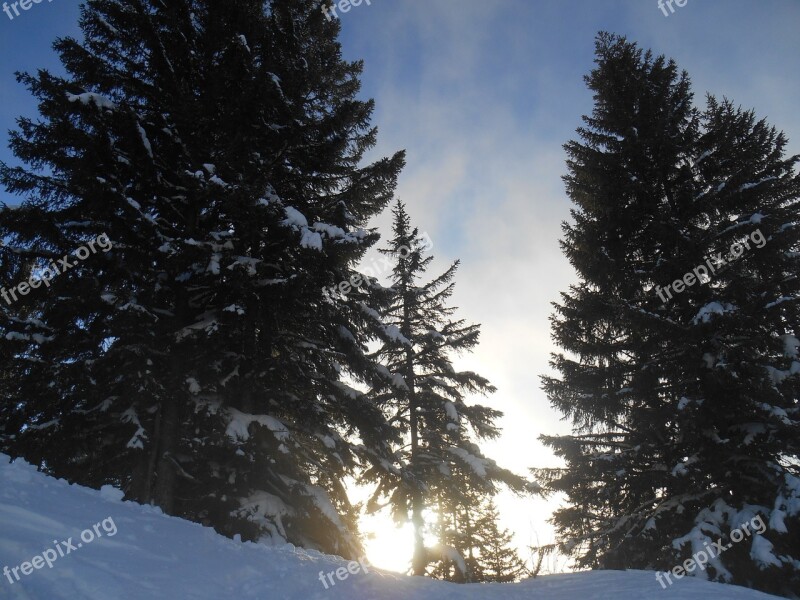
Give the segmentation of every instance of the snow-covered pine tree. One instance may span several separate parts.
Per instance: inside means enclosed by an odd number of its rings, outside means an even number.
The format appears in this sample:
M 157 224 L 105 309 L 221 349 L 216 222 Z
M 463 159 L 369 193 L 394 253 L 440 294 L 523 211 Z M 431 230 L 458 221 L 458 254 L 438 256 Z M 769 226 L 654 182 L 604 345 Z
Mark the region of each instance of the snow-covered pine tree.
M 68 74 L 61 78 L 46 71 L 18 76 L 39 101 L 40 120 L 21 119 L 10 143 L 28 169 L 0 166 L 0 183 L 24 200 L 19 209 L 0 212 L 0 237 L 8 243 L 0 251 L 4 281 L 17 281 L 26 260 L 42 268 L 105 232 L 114 248 L 88 258 L 0 313 L 0 334 L 11 377 L 2 380 L 4 452 L 26 458 L 55 475 L 88 485 L 119 484 L 130 497 L 250 539 L 268 535 L 351 557 L 358 552 L 353 513 L 340 481 L 361 462 L 390 469 L 392 435 L 380 410 L 344 381 L 371 383 L 385 376 L 364 350 L 377 325 L 364 311 L 326 297 L 321 290 L 353 275 L 353 267 L 378 236 L 364 224 L 390 201 L 403 160 L 402 153 L 361 168 L 361 159 L 377 138 L 369 123 L 374 104 L 357 99 L 361 64 L 341 60 L 337 22 L 329 22 L 313 0 L 187 0 L 182 2 L 89 0 L 82 10 L 83 42 L 61 38 L 55 45 Z
M 519 493 L 533 488 L 525 481 L 484 456 L 475 440 L 493 439 L 500 434 L 495 422 L 503 413 L 495 409 L 467 402 L 467 394 L 488 394 L 495 390 L 486 379 L 473 372 L 456 370 L 452 364 L 453 355 L 470 351 L 478 344 L 480 326 L 451 318 L 457 309 L 446 304 L 453 293 L 457 261 L 442 274 L 426 283 L 420 282 L 433 258 L 427 254 L 426 242 L 412 226 L 403 204 L 398 201 L 394 209 L 393 238 L 382 252 L 394 261 L 391 287 L 380 315 L 389 333 L 375 355 L 384 366 L 391 383 L 378 382 L 371 393 L 403 438 L 403 446 L 397 449 L 401 464 L 399 472 L 393 473 L 386 469 L 372 469 L 365 474 L 365 481 L 378 482 L 369 508 L 376 509 L 381 498 L 388 497 L 397 521 L 411 520 L 415 529 L 415 549 L 411 568 L 414 574 L 423 575 L 435 556 L 426 550 L 423 539 L 426 507 L 435 509 L 437 499 L 444 495 L 463 500 L 464 482 L 474 491 L 493 495 L 499 482 Z M 453 475 L 458 469 L 464 477 Z
M 597 45 L 597 67 L 586 80 L 595 97 L 595 108 L 576 140 L 566 145 L 569 173 L 565 178 L 575 224 L 565 224 L 563 248 L 581 281 L 564 294 L 552 320 L 554 339 L 569 355 L 555 354 L 551 363 L 561 377 L 544 377 L 544 387 L 554 407 L 573 421 L 574 435 L 542 438 L 566 461 L 566 470 L 539 470 L 551 490 L 567 493 L 569 505 L 554 516 L 565 550 L 572 553 L 579 567 L 670 569 L 720 540 L 727 551 L 693 574 L 785 594 L 800 584 L 800 517 L 798 309 L 798 203 L 800 180 L 795 170 L 799 157 L 785 157 L 786 138 L 750 113 L 709 97 L 705 111 L 693 108 L 688 76 L 671 61 L 645 53 L 623 38 L 601 33 Z M 738 544 L 738 527 L 749 523 L 752 534 Z M 721 252 L 730 263 L 725 266 L 706 261 Z

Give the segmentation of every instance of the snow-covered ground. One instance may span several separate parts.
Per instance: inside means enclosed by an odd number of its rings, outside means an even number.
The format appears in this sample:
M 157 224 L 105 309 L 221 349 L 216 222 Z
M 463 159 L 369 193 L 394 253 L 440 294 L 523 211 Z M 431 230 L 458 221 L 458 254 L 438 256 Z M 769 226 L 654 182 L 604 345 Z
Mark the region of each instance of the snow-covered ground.
M 228 540 L 206 527 L 163 515 L 155 508 L 120 502 L 121 493 L 110 487 L 98 492 L 47 477 L 20 461 L 11 464 L 6 456 L 0 455 L 0 582 L 0 599 L 177 600 L 210 599 L 307 600 L 518 600 L 526 599 L 575 600 L 709 599 L 754 600 L 774 597 L 744 589 L 685 578 L 664 591 L 650 572 L 596 572 L 550 576 L 511 585 L 458 585 L 389 573 L 355 563 L 290 546 L 271 547 Z M 322 584 L 320 573 L 334 573 Z

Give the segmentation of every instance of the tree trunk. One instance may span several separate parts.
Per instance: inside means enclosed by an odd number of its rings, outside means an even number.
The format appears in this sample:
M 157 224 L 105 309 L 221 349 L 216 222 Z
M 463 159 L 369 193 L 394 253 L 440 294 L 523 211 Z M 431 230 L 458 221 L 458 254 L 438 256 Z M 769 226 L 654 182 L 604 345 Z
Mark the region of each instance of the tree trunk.
M 405 378 L 409 391 L 409 414 L 411 445 L 411 461 L 412 469 L 416 477 L 415 486 L 412 493 L 412 522 L 414 526 L 414 552 L 412 562 L 412 571 L 415 576 L 424 576 L 428 562 L 423 535 L 424 521 L 423 517 L 424 499 L 419 488 L 418 469 L 419 439 L 416 392 L 415 391 L 413 346 L 406 349 L 406 369 Z M 407 295 L 404 301 L 404 318 L 403 335 L 410 340 L 412 336 L 408 306 L 409 300 Z
M 161 410 L 160 407 L 155 417 L 154 428 L 154 432 L 150 442 L 146 442 L 145 449 L 142 450 L 134 472 L 133 479 L 129 495 L 132 499 L 142 504 L 152 504 L 154 499 L 153 496 L 153 486 L 155 475 L 158 456 L 158 444 L 160 436 L 161 418 Z
M 175 486 L 177 477 L 174 454 L 177 447 L 179 432 L 179 407 L 178 402 L 174 397 L 172 400 L 162 404 L 161 410 L 162 414 L 160 433 L 158 441 L 158 460 L 155 485 L 153 495 L 155 504 L 161 508 L 166 514 L 174 514 L 175 506 Z
M 415 487 L 412 494 L 412 522 L 414 526 L 414 553 L 412 563 L 412 570 L 414 575 L 419 576 L 424 576 L 428 564 L 424 542 L 423 534 L 424 522 L 422 514 L 424 503 L 421 491 L 418 487 Z M 411 444 L 412 465 L 416 466 L 416 457 L 418 453 L 418 433 L 417 426 L 416 405 L 413 392 L 412 392 L 410 404 Z

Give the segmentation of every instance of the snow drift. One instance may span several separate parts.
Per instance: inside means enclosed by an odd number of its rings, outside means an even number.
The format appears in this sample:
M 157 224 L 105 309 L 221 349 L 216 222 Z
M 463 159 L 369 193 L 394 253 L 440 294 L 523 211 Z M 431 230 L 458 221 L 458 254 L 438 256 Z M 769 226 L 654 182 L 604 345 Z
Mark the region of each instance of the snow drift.
M 95 491 L 47 477 L 21 461 L 10 462 L 7 456 L 0 455 L 0 570 L 0 598 L 35 600 L 84 599 L 93 600 L 210 599 L 329 600 L 514 600 L 545 598 L 549 600 L 639 600 L 651 598 L 669 600 L 706 600 L 714 598 L 756 600 L 776 597 L 742 588 L 683 578 L 664 591 L 651 572 L 595 572 L 547 576 L 517 584 L 458 585 L 386 572 L 365 565 L 367 573 L 342 559 L 286 545 L 275 547 L 229 540 L 203 526 L 163 515 L 158 509 L 121 501 L 121 492 L 112 488 Z M 338 571 L 347 577 L 325 587 L 319 575 Z

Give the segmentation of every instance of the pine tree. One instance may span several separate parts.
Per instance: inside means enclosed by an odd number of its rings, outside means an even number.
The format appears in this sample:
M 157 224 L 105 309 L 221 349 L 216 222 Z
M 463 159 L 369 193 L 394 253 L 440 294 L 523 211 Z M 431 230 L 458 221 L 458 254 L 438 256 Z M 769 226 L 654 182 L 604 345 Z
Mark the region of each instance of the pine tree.
M 493 494 L 499 482 L 519 492 L 528 489 L 525 480 L 500 467 L 482 454 L 475 440 L 492 439 L 500 434 L 495 422 L 503 413 L 482 405 L 467 403 L 465 395 L 474 393 L 487 394 L 495 390 L 486 379 L 471 371 L 456 371 L 451 362 L 452 354 L 469 351 L 478 344 L 479 326 L 451 318 L 457 308 L 445 305 L 454 292 L 454 278 L 459 263 L 455 262 L 442 274 L 426 283 L 419 282 L 433 258 L 426 254 L 427 243 L 411 225 L 403 204 L 399 201 L 394 209 L 393 239 L 382 252 L 394 261 L 392 284 L 385 296 L 381 314 L 387 333 L 384 343 L 375 353 L 384 366 L 392 384 L 381 382 L 373 387 L 372 395 L 403 436 L 404 444 L 398 451 L 401 468 L 394 475 L 385 469 L 367 471 L 364 480 L 379 482 L 370 505 L 373 510 L 382 496 L 389 497 L 396 519 L 403 521 L 410 517 L 415 529 L 415 549 L 411 568 L 414 574 L 422 576 L 435 557 L 424 547 L 425 508 L 435 508 L 437 499 L 445 495 L 464 503 L 467 491 Z
M 313 0 L 185 0 L 180 2 L 89 0 L 80 13 L 84 42 L 66 38 L 54 43 L 68 76 L 61 78 L 44 71 L 17 76 L 39 101 L 40 120 L 21 119 L 10 141 L 13 150 L 30 168 L 0 167 L 0 183 L 24 200 L 18 210 L 0 212 L 0 237 L 8 242 L 0 251 L 4 280 L 19 281 L 26 260 L 41 269 L 104 233 L 113 247 L 90 257 L 1 312 L 2 356 L 9 356 L 10 379 L 2 381 L 2 451 L 25 458 L 52 474 L 86 485 L 118 484 L 129 497 L 252 540 L 267 535 L 350 557 L 359 553 L 354 511 L 340 481 L 362 465 L 391 468 L 393 433 L 380 410 L 345 381 L 367 384 L 381 379 L 384 373 L 366 353 L 367 341 L 383 330 L 364 311 L 325 296 L 321 290 L 356 275 L 353 267 L 379 236 L 363 226 L 390 201 L 403 160 L 402 153 L 360 168 L 364 153 L 375 144 L 376 132 L 369 124 L 374 104 L 356 99 L 362 64 L 342 61 L 336 22 L 329 22 Z
M 493 499 L 484 495 L 476 495 L 474 501 L 467 504 L 454 504 L 446 497 L 442 498 L 438 507 L 438 518 L 434 531 L 441 543 L 437 553 L 441 558 L 431 570 L 431 577 L 459 583 L 497 582 L 502 583 L 517 581 L 529 573 L 513 545 L 513 535 L 506 529 L 501 530 L 499 526 L 499 514 Z
M 499 522 L 499 514 L 494 501 L 490 499 L 484 502 L 480 512 L 480 517 L 476 524 L 477 538 L 479 543 L 478 562 L 482 578 L 480 581 L 504 583 L 517 581 L 527 574 L 525 564 L 519 556 L 513 545 L 513 536 L 508 529 L 500 529 Z
M 569 505 L 553 517 L 566 551 L 573 553 L 579 567 L 669 570 L 719 540 L 732 546 L 695 575 L 781 593 L 796 589 L 799 582 L 800 472 L 798 468 L 800 367 L 798 360 L 798 231 L 796 221 L 800 181 L 795 169 L 799 157 L 785 157 L 786 137 L 749 112 L 709 97 L 705 110 L 694 109 L 688 74 L 679 72 L 674 62 L 645 53 L 623 38 L 601 33 L 597 45 L 597 66 L 586 82 L 595 95 L 595 109 L 579 132 L 580 140 L 566 144 L 569 173 L 565 178 L 575 224 L 564 224 L 563 249 L 581 280 L 563 295 L 552 320 L 554 340 L 570 355 L 554 354 L 552 364 L 561 377 L 544 377 L 544 387 L 553 405 L 573 421 L 574 435 L 542 437 L 566 462 L 566 470 L 539 470 L 550 490 L 567 493 Z M 736 530 L 746 522 L 759 531 L 738 544 Z M 728 264 L 706 262 L 723 252 Z
M 436 520 L 431 529 L 438 542 L 437 547 L 427 550 L 435 560 L 428 574 L 433 578 L 459 583 L 473 583 L 485 581 L 477 555 L 480 546 L 478 524 L 480 506 L 483 500 L 482 490 L 471 490 L 467 474 L 462 468 L 451 471 L 450 485 L 459 490 L 458 498 L 451 493 L 440 494 L 436 503 Z M 464 498 L 470 499 L 464 502 Z

